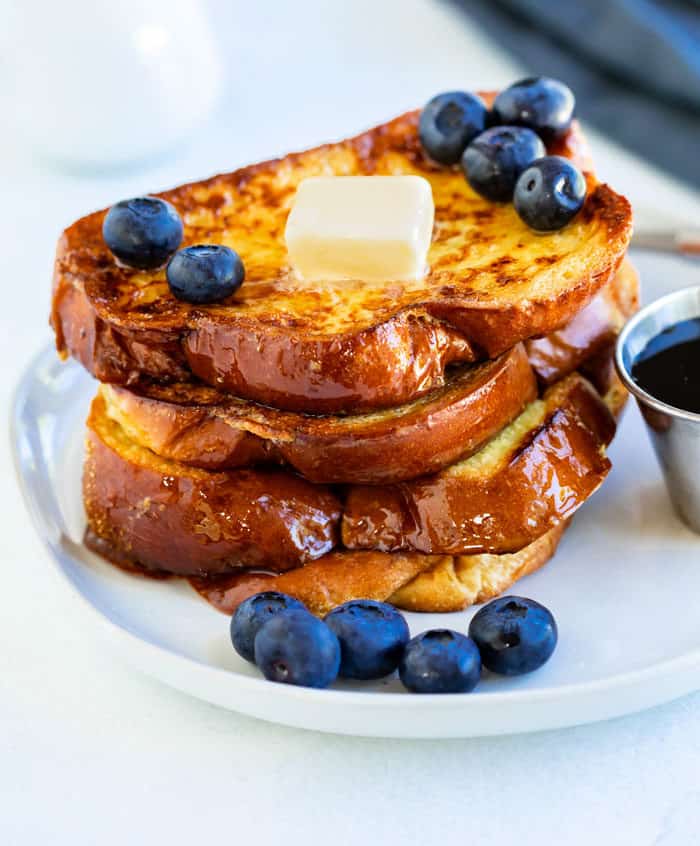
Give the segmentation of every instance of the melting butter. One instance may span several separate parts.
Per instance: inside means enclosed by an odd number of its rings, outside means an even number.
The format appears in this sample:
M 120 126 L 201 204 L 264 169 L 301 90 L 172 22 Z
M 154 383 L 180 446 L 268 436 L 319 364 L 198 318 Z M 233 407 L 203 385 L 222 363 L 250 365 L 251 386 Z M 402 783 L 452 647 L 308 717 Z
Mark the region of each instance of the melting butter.
M 419 279 L 424 275 L 434 220 L 434 203 L 430 183 L 420 175 L 386 176 L 311 177 L 301 182 L 287 222 L 285 235 L 290 262 L 300 277 L 311 282 L 355 279 L 372 281 L 393 280 L 405 281 Z

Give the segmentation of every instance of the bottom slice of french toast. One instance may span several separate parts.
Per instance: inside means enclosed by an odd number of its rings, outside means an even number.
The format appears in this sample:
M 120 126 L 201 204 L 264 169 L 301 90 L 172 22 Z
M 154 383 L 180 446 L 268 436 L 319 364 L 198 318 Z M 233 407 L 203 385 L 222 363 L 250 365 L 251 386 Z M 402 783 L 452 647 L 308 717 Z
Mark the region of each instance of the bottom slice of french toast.
M 247 572 L 210 579 L 199 578 L 189 579 L 194 588 L 218 610 L 231 615 L 244 599 L 262 590 L 277 590 L 299 598 L 316 615 L 323 616 L 336 606 L 353 599 L 372 599 L 389 603 L 408 611 L 443 613 L 457 611 L 499 595 L 519 579 L 543 566 L 554 554 L 567 523 L 557 526 L 517 553 L 500 555 L 480 554 L 466 556 L 428 555 L 417 553 L 338 550 L 304 566 L 281 574 Z

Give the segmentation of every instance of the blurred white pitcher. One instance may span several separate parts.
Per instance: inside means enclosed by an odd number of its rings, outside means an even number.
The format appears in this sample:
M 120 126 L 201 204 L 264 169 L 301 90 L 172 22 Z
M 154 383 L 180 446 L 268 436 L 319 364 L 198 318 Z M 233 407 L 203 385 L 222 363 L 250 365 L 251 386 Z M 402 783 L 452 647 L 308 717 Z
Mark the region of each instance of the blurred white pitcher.
M 36 0 L 10 0 L 8 20 L 1 36 L 0 81 L 7 120 L 43 156 L 75 166 L 101 167 L 120 166 L 156 155 L 174 146 L 206 120 L 221 90 L 222 62 L 203 4 L 195 0 Z

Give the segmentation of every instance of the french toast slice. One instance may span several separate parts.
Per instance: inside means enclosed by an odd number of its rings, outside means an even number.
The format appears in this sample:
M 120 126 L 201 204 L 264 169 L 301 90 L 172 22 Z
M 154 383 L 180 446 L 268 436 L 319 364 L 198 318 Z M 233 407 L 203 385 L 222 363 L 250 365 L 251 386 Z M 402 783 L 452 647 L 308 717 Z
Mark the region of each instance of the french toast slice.
M 603 450 L 615 431 L 614 418 L 593 388 L 576 373 L 549 389 L 544 398 L 530 403 L 518 418 L 472 457 L 429 477 L 381 487 L 351 486 L 342 492 L 344 506 L 329 486 L 312 484 L 291 473 L 260 470 L 207 471 L 164 459 L 131 440 L 107 414 L 101 394 L 94 400 L 88 423 L 88 446 L 84 477 L 84 495 L 91 547 L 121 564 L 186 575 L 213 575 L 242 567 L 286 570 L 322 556 L 335 548 L 342 516 L 344 546 L 351 549 L 368 548 L 383 552 L 406 548 L 431 554 L 458 554 L 517 551 L 568 518 L 602 482 L 610 466 Z
M 244 599 L 262 590 L 277 590 L 298 598 L 315 614 L 323 616 L 336 606 L 353 599 L 372 599 L 389 603 L 408 611 L 440 613 L 458 611 L 498 596 L 519 579 L 543 566 L 554 554 L 567 524 L 561 523 L 517 553 L 500 555 L 482 554 L 464 556 L 434 555 L 407 552 L 335 551 L 302 567 L 281 574 L 246 572 L 214 578 L 190 578 L 191 585 L 217 609 L 230 615 Z
M 184 217 L 184 245 L 206 241 L 234 246 L 246 265 L 246 281 L 234 296 L 216 306 L 192 306 L 173 298 L 162 270 L 144 273 L 116 265 L 100 234 L 106 211 L 91 214 L 67 228 L 59 242 L 55 266 L 52 320 L 60 353 L 73 355 L 101 381 L 129 386 L 146 377 L 158 381 L 188 381 L 193 375 L 215 387 L 279 409 L 316 413 L 355 412 L 401 405 L 442 384 L 447 365 L 495 357 L 523 340 L 552 332 L 569 322 L 613 276 L 630 240 L 631 212 L 627 200 L 596 180 L 578 124 L 548 152 L 569 156 L 585 170 L 589 190 L 583 209 L 569 225 L 554 234 L 535 234 L 519 219 L 512 206 L 490 203 L 473 192 L 458 168 L 439 167 L 426 158 L 417 139 L 418 111 L 408 113 L 352 138 L 161 193 Z M 288 267 L 283 228 L 299 182 L 308 176 L 417 173 L 431 182 L 435 203 L 435 225 L 426 278 L 413 282 L 371 283 L 360 281 L 306 285 Z
M 505 553 L 518 551 L 571 516 L 602 483 L 611 466 L 604 452 L 616 429 L 614 415 L 593 387 L 580 374 L 572 374 L 546 391 L 542 399 L 528 405 L 523 413 L 478 453 L 434 475 L 382 487 L 352 486 L 346 498 L 342 518 L 342 543 L 347 548 L 385 551 L 410 550 L 431 554 Z
M 83 497 L 89 525 L 88 546 L 121 566 L 182 575 L 213 574 L 239 567 L 271 567 L 278 571 L 294 567 L 328 552 L 337 544 L 341 504 L 330 490 L 284 472 L 241 470 L 224 473 L 209 472 L 163 459 L 128 438 L 122 429 L 108 417 L 99 394 L 93 402 L 89 416 L 83 482 Z
M 637 310 L 639 302 L 639 276 L 629 259 L 625 258 L 613 280 L 583 309 L 565 327 L 542 338 L 528 340 L 525 344 L 529 360 L 541 385 L 549 386 L 590 361 L 602 357 L 611 361 L 610 353 L 616 339 L 624 324 Z
M 475 452 L 522 411 L 523 407 L 537 396 L 536 382 L 522 343 L 497 358 L 481 364 L 463 366 L 449 377 L 445 385 L 402 407 L 357 415 L 315 417 L 274 409 L 226 395 L 208 387 L 186 384 L 142 386 L 138 391 L 103 384 L 101 391 L 107 413 L 134 441 L 167 458 L 207 469 L 224 469 L 247 465 L 276 463 L 289 466 L 313 482 L 379 484 L 413 477 L 444 468 L 461 457 Z
M 389 410 L 346 416 L 311 416 L 277 410 L 233 397 L 203 384 L 187 383 L 160 384 L 144 383 L 130 388 L 104 385 L 101 390 L 108 415 L 118 423 L 131 439 L 164 457 L 207 469 L 230 469 L 243 466 L 269 464 L 288 465 L 313 482 L 382 484 L 430 474 L 470 455 L 520 413 L 524 405 L 535 398 L 534 380 L 521 344 L 498 358 L 475 366 L 469 364 L 447 374 L 446 384 L 410 404 Z M 570 324 L 546 338 L 527 342 L 528 357 L 541 383 L 550 384 L 607 351 L 625 320 L 636 309 L 638 278 L 627 258 L 614 278 Z

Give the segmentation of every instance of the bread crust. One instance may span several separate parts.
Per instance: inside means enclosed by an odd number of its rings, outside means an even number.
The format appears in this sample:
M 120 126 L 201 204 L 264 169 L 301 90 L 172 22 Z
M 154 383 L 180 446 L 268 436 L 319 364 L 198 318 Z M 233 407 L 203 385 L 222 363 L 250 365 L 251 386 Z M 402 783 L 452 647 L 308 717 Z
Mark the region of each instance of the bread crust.
M 522 408 L 537 396 L 536 382 L 522 344 L 496 359 L 474 367 L 469 366 L 452 376 L 447 384 L 413 403 L 381 413 L 347 416 L 311 417 L 292 412 L 284 412 L 233 398 L 205 388 L 152 386 L 139 392 L 117 387 L 102 388 L 108 414 L 138 443 L 167 458 L 208 469 L 223 469 L 259 463 L 286 464 L 311 481 L 330 484 L 349 483 L 380 484 L 410 478 L 447 467 L 460 458 L 474 453 L 521 412 Z
M 128 388 L 117 386 L 102 386 L 107 412 L 132 439 L 161 456 L 198 467 L 215 470 L 265 464 L 286 465 L 315 483 L 386 484 L 432 473 L 470 455 L 514 418 L 536 396 L 532 368 L 543 385 L 554 383 L 588 361 L 587 375 L 595 379 L 604 374 L 608 352 L 624 320 L 636 309 L 639 278 L 627 259 L 614 279 L 569 325 L 545 338 L 526 342 L 527 358 L 521 345 L 480 366 L 466 365 L 448 376 L 446 384 L 413 403 L 388 411 L 346 416 L 312 416 L 277 410 L 239 399 L 204 385 L 190 382 L 159 385 L 147 383 Z M 602 394 L 607 390 L 605 379 L 594 383 Z
M 517 551 L 571 516 L 574 510 L 600 485 L 610 466 L 603 449 L 614 433 L 614 421 L 603 402 L 583 378 L 575 374 L 550 389 L 544 399 L 530 404 L 520 417 L 476 455 L 437 474 L 412 481 L 378 487 L 349 486 L 344 506 L 328 486 L 312 484 L 291 473 L 260 470 L 204 471 L 162 458 L 132 441 L 107 414 L 99 394 L 90 411 L 84 481 L 84 498 L 90 531 L 118 556 L 137 567 L 180 574 L 213 575 L 241 567 L 287 570 L 328 553 L 338 544 L 338 526 L 343 514 L 342 533 L 345 548 L 387 552 L 403 549 L 433 554 Z
M 243 567 L 268 567 L 280 572 L 324 555 L 336 546 L 341 508 L 339 500 L 329 489 L 317 486 L 284 472 L 242 470 L 226 473 L 212 473 L 169 462 L 128 440 L 116 424 L 109 420 L 99 396 L 94 401 L 89 417 L 82 492 L 94 548 L 100 538 L 103 553 L 120 565 L 181 575 L 215 574 Z
M 66 229 L 59 243 L 55 266 L 52 320 L 60 353 L 73 355 L 101 381 L 130 386 L 145 377 L 161 381 L 182 381 L 194 375 L 213 386 L 277 408 L 312 413 L 334 413 L 392 407 L 408 402 L 442 384 L 448 365 L 495 357 L 520 341 L 554 331 L 571 320 L 614 275 L 630 238 L 631 213 L 628 201 L 595 180 L 578 124 L 552 151 L 574 158 L 587 172 L 589 191 L 584 207 L 568 227 L 550 235 L 535 235 L 520 221 L 511 206 L 488 203 L 473 193 L 458 169 L 438 167 L 424 157 L 417 138 L 418 112 L 410 112 L 356 137 L 161 193 L 178 208 L 185 222 L 185 244 L 206 240 L 230 244 L 241 252 L 247 271 L 247 281 L 229 301 L 218 306 L 195 307 L 173 299 L 161 270 L 147 273 L 118 267 L 100 237 L 105 210 L 87 216 Z M 300 284 L 287 265 L 283 236 L 285 217 L 300 179 L 320 172 L 343 174 L 419 173 L 431 181 L 436 202 L 436 223 L 427 278 L 417 283 L 348 283 L 311 286 Z
M 554 556 L 564 532 L 569 524 L 565 522 L 554 527 L 518 552 L 497 555 L 485 553 L 462 556 L 443 556 L 441 561 L 431 568 L 420 573 L 392 594 L 388 599 L 391 604 L 408 611 L 416 611 L 440 613 L 458 611 L 470 606 L 488 601 L 504 593 L 517 581 L 541 568 Z
M 89 521 L 86 542 L 91 549 L 122 567 L 159 576 L 189 574 L 192 585 L 213 605 L 230 615 L 241 600 L 262 589 L 278 589 L 301 598 L 315 614 L 323 615 L 336 605 L 353 598 L 374 598 L 411 611 L 451 612 L 491 599 L 508 589 L 514 582 L 544 565 L 553 555 L 568 521 L 561 522 L 517 552 L 504 554 L 432 555 L 409 551 L 391 552 L 337 549 L 283 573 L 270 572 L 281 567 L 278 552 L 279 539 L 270 537 L 276 526 L 265 521 L 256 542 L 272 541 L 246 570 L 239 567 L 240 553 L 237 549 L 234 558 L 209 555 L 207 546 L 195 549 L 198 577 L 183 566 L 182 530 L 186 543 L 192 540 L 190 530 L 182 524 L 171 527 L 157 520 L 143 532 L 143 522 L 114 515 L 127 510 L 130 503 L 144 503 L 138 498 L 143 489 L 137 461 L 123 455 L 123 446 L 111 451 L 110 461 L 94 460 L 93 446 L 89 446 L 85 474 L 85 498 Z M 601 360 L 590 367 L 605 371 L 605 402 L 615 415 L 620 415 L 627 396 L 615 374 Z M 98 418 L 102 415 L 98 399 L 90 422 L 98 430 L 90 435 L 108 456 L 110 449 L 96 433 L 103 430 Z M 179 477 L 163 476 L 161 463 L 145 460 L 147 470 L 158 474 L 159 482 L 175 480 L 178 499 L 182 490 Z M 587 417 L 589 424 L 606 440 L 609 430 L 605 418 L 594 414 Z M 92 472 L 109 481 L 109 485 L 93 487 Z M 210 478 L 228 475 L 194 471 L 195 476 Z M 273 477 L 266 477 L 265 486 L 276 485 Z M 176 503 L 176 515 L 183 511 Z M 147 555 L 141 554 L 144 543 Z
M 518 552 L 498 555 L 485 553 L 456 556 L 429 556 L 412 552 L 386 553 L 371 551 L 336 551 L 300 568 L 281 574 L 248 571 L 223 577 L 189 579 L 194 588 L 217 609 L 230 615 L 246 597 L 263 590 L 279 590 L 300 598 L 316 615 L 323 616 L 337 604 L 359 598 L 368 598 L 388 602 L 407 611 L 441 613 L 458 611 L 475 604 L 483 603 L 505 592 L 518 580 L 540 568 L 552 558 L 570 521 L 559 524 Z M 611 379 L 604 400 L 616 417 L 622 412 L 627 395 L 613 368 Z
M 373 551 L 337 551 L 297 569 L 281 574 L 247 572 L 215 579 L 190 579 L 192 586 L 218 610 L 230 615 L 245 598 L 263 590 L 276 590 L 296 596 L 315 614 L 323 616 L 336 606 L 350 600 L 362 598 L 388 602 L 404 610 L 435 613 L 459 611 L 471 605 L 487 601 L 508 589 L 514 582 L 541 567 L 553 556 L 566 525 L 562 523 L 517 553 L 507 555 L 435 556 L 416 553 L 385 553 Z
M 410 550 L 431 554 L 507 553 L 518 551 L 558 524 L 567 520 L 601 484 L 611 468 L 604 449 L 615 433 L 615 421 L 607 406 L 589 383 L 576 373 L 546 391 L 542 402 L 533 404 L 482 452 L 439 473 L 414 480 L 380 487 L 354 486 L 349 490 L 343 513 L 342 538 L 345 548 L 387 551 Z
M 610 351 L 625 322 L 636 312 L 639 302 L 639 277 L 629 259 L 625 258 L 613 280 L 583 309 L 567 325 L 543 338 L 528 340 L 525 344 L 529 360 L 541 385 L 550 386 L 591 360 L 603 357 L 610 359 Z

